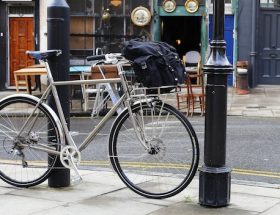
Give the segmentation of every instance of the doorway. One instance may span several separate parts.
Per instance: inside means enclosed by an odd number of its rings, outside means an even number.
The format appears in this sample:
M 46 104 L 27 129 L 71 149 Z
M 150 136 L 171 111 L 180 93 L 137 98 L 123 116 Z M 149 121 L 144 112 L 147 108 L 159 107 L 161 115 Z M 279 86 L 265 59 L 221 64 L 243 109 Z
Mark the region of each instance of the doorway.
M 280 39 L 279 41 L 280 35 L 280 8 L 263 8 L 260 10 L 259 31 L 259 53 L 258 64 L 257 68 L 258 68 L 257 74 L 258 84 L 263 84 L 280 85 Z
M 25 54 L 26 50 L 34 50 L 34 18 L 32 17 L 10 17 L 9 20 L 9 54 L 10 52 L 9 60 L 10 58 L 9 63 L 10 67 L 9 71 L 10 82 L 10 86 L 14 86 L 15 85 L 14 76 L 14 71 L 18 70 L 20 69 L 31 65 L 34 64 L 34 60 L 31 59 Z
M 164 16 L 166 17 L 161 17 L 162 19 L 162 25 L 161 40 L 175 47 L 181 59 L 188 51 L 195 50 L 199 52 L 200 52 L 201 46 L 201 16 Z

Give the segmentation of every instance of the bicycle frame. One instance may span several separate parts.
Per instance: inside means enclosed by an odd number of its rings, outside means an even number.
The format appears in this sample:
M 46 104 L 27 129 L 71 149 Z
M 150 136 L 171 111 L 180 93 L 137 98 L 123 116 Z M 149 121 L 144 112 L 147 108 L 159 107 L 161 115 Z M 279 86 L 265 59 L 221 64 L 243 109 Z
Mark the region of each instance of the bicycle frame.
M 61 123 L 62 129 L 65 135 L 66 140 L 68 145 L 73 146 L 81 152 L 87 147 L 109 119 L 110 119 L 123 102 L 128 109 L 131 116 L 132 112 L 130 105 L 131 98 L 129 93 L 128 86 L 123 73 L 122 64 L 120 63 L 116 64 L 120 77 L 121 78 L 109 79 L 83 80 L 63 81 L 54 81 L 52 75 L 48 62 L 44 62 L 47 72 L 49 84 L 47 88 L 39 100 L 37 104 L 27 120 L 20 131 L 18 135 L 20 135 L 24 128 L 30 120 L 31 116 L 35 113 L 40 104 L 44 103 L 52 92 L 57 109 L 57 113 Z M 107 83 L 111 84 L 120 83 L 120 81 L 124 89 L 124 93 L 105 116 L 102 119 L 98 124 L 88 135 L 84 140 L 78 148 L 73 139 L 67 126 L 67 124 L 62 108 L 58 94 L 56 86 L 82 85 L 85 84 L 96 84 Z M 27 146 L 34 149 L 44 151 L 51 154 L 59 155 L 60 153 L 54 150 L 37 146 Z M 143 139 L 143 135 L 137 133 L 137 136 L 144 147 L 147 149 L 148 147 Z M 132 123 L 135 129 L 137 124 L 133 116 L 132 119 Z

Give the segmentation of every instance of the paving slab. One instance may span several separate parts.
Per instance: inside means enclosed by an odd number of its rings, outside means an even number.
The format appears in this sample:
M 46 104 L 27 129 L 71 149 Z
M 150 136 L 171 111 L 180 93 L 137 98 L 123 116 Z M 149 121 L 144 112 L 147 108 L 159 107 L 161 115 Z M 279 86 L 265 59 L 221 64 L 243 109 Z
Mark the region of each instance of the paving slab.
M 10 192 L 9 194 L 26 197 L 33 198 L 48 200 L 52 200 L 66 203 L 75 202 L 87 198 L 100 195 L 104 193 L 111 192 L 117 189 L 118 189 L 118 187 L 110 185 L 102 185 L 97 183 L 83 182 L 81 184 L 64 188 L 52 188 L 40 186 L 38 186 L 31 188 L 18 190 Z
M 60 215 L 75 214 L 90 215 L 94 214 L 101 215 L 116 215 L 120 214 L 125 215 L 139 215 L 148 214 L 161 208 L 162 207 L 158 205 L 142 203 L 131 200 L 127 198 L 126 201 L 118 198 L 105 196 L 99 196 L 97 197 L 93 197 L 79 202 L 74 204 L 64 205 L 35 213 L 33 214 L 44 215 L 50 214 L 55 215 Z
M 278 204 L 272 207 L 266 211 L 260 214 L 261 215 L 279 215 L 280 213 L 280 204 Z
M 273 114 L 272 110 L 260 110 L 262 109 L 248 110 L 249 109 L 243 111 L 243 116 L 250 116 L 248 117 L 252 116 L 267 117 L 272 117 L 273 115 Z
M 180 202 L 180 203 L 175 204 L 167 208 L 163 208 L 159 210 L 149 214 L 150 215 L 256 215 L 259 213 L 239 209 L 235 209 L 226 207 L 220 208 L 213 208 L 200 206 L 199 204 L 196 204 L 184 202 Z
M 268 184 L 254 183 L 250 182 L 250 184 L 245 182 L 244 183 L 243 185 L 236 184 L 235 185 L 233 181 L 231 186 L 232 190 L 232 193 L 240 193 L 250 195 L 258 196 L 263 197 L 267 197 L 276 198 L 280 199 L 280 188 L 276 186 L 272 188 L 270 187 L 268 187 L 270 185 Z M 267 187 L 261 187 L 263 186 L 267 186 Z
M 241 193 L 232 193 L 231 198 L 231 204 L 227 207 L 231 208 L 244 210 L 261 213 L 267 210 L 273 206 L 279 203 L 280 203 L 280 199 L 269 197 L 260 196 L 256 195 L 252 195 Z
M 23 196 L 14 195 L 8 194 L 4 194 L 6 195 L 1 195 L 0 202 L 1 207 L 1 211 L 0 213 L 4 215 L 17 215 L 21 214 L 24 215 L 31 214 L 42 211 L 43 210 L 49 209 L 62 205 L 62 202 L 43 199 L 37 198 L 27 198 Z

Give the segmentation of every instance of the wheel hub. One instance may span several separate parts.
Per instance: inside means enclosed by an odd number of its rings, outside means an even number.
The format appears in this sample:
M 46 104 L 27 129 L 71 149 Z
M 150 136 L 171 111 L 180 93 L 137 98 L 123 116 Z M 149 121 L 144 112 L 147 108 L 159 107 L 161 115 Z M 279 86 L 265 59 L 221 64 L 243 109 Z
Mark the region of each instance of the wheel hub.
M 155 155 L 163 157 L 165 155 L 166 149 L 166 148 L 162 140 L 158 138 L 153 138 L 150 142 L 150 146 L 151 146 L 148 152 L 151 155 Z
M 34 142 L 38 142 L 39 140 L 39 135 L 35 132 L 31 132 L 29 135 L 29 137 L 30 141 Z

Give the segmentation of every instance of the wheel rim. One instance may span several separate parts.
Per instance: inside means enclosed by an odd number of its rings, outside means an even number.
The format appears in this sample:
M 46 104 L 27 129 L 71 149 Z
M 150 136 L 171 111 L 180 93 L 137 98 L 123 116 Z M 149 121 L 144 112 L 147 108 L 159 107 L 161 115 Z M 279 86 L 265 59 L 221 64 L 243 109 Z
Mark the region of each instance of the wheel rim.
M 27 99 L 19 98 L 5 101 L 0 106 L 0 177 L 7 182 L 16 186 L 24 186 L 24 187 L 36 185 L 46 179 L 53 165 L 57 158 L 57 156 L 51 156 L 47 153 L 32 149 L 31 146 L 45 145 L 46 148 L 50 148 L 56 150 L 60 147 L 58 146 L 59 138 L 56 126 L 52 117 L 44 107 L 40 105 L 39 108 L 32 117 L 31 123 L 24 125 L 25 120 L 26 120 L 34 107 L 34 101 Z M 17 136 L 18 131 L 24 126 L 25 127 L 24 128 L 21 135 Z
M 152 147 L 147 151 L 137 143 L 131 123 L 128 119 L 128 114 L 124 115 L 118 124 L 113 141 L 115 143 L 112 149 L 111 160 L 122 180 L 134 191 L 141 195 L 152 198 L 165 198 L 176 194 L 186 187 L 190 182 L 194 175 L 197 168 L 198 160 L 198 149 L 197 140 L 194 134 L 185 123 L 184 120 L 176 118 L 173 109 L 167 108 L 171 111 L 169 116 L 167 112 L 160 117 L 155 114 L 153 120 L 151 116 L 147 116 L 145 123 L 157 125 L 157 128 L 146 126 L 145 131 L 151 142 Z M 184 144 L 176 143 L 177 135 L 181 135 L 181 139 L 185 140 Z M 162 106 L 157 105 L 153 113 L 160 112 Z M 162 122 L 166 123 L 167 127 L 162 130 Z M 134 111 L 142 110 L 137 106 Z M 144 109 L 150 106 L 143 106 Z M 165 112 L 167 110 L 164 105 Z M 125 125 L 121 124 L 125 121 Z

